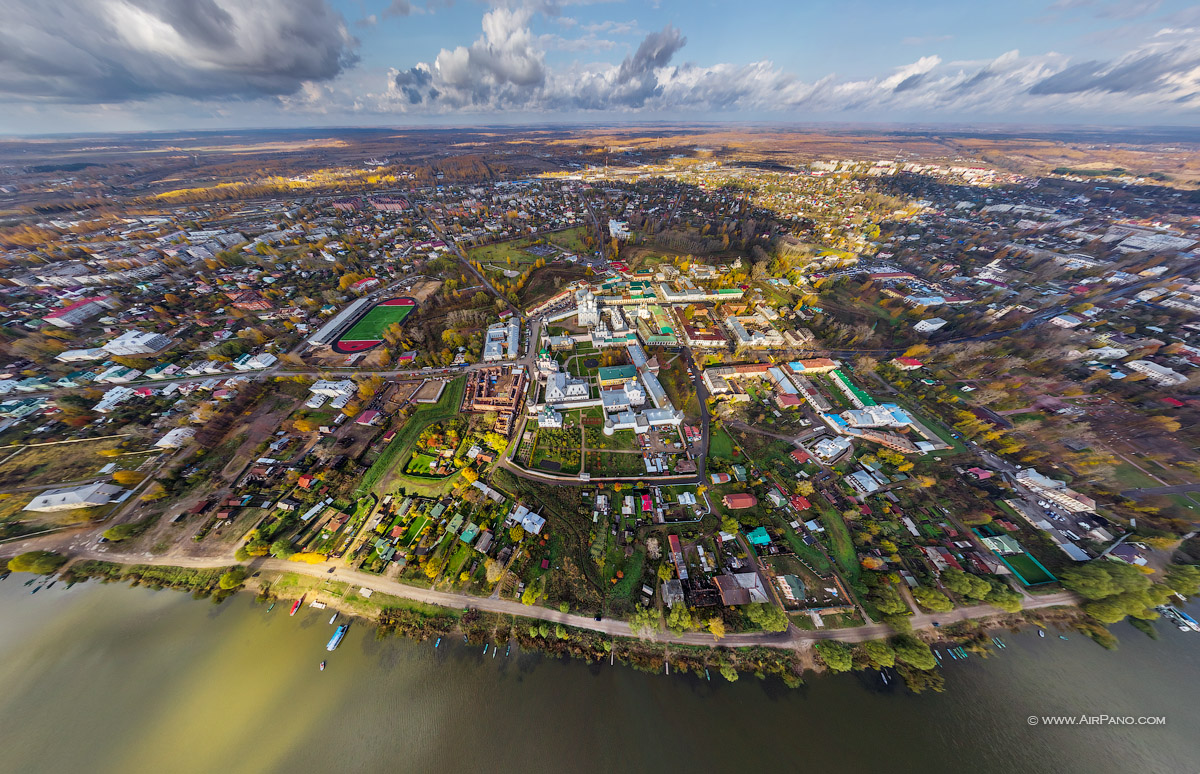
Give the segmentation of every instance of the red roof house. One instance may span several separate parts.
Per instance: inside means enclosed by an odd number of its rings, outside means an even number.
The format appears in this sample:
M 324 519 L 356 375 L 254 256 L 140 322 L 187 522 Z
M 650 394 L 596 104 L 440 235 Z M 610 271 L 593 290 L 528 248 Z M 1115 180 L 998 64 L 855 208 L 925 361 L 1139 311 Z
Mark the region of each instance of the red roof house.
M 746 493 L 732 493 L 724 496 L 722 501 L 726 508 L 733 510 L 739 510 L 754 507 L 758 502 L 756 496 Z

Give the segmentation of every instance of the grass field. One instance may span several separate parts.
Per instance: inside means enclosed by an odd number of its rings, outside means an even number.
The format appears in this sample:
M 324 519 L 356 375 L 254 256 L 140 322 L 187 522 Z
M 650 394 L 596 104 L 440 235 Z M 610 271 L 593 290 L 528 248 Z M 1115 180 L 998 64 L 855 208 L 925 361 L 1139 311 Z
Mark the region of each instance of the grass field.
M 1024 585 L 1034 585 L 1052 582 L 1057 579 L 1042 567 L 1028 554 L 1006 555 L 1001 559 L 1024 580 Z
M 594 476 L 634 476 L 645 475 L 645 468 L 641 454 L 618 454 L 590 451 L 590 449 L 587 453 L 587 471 Z
M 710 440 L 708 452 L 708 457 L 730 460 L 736 459 L 733 452 L 734 447 L 732 439 L 725 430 L 723 426 L 714 424 L 710 426 Z
M 115 449 L 125 438 L 113 436 L 94 440 L 25 447 L 18 450 L 5 449 L 0 459 L 0 487 L 44 485 L 77 480 L 96 475 L 101 467 L 110 462 L 117 462 L 116 458 L 101 456 L 100 452 Z M 146 458 L 138 456 L 138 465 Z
M 457 413 L 461 404 L 465 386 L 465 376 L 450 381 L 437 404 L 421 404 L 403 426 L 362 478 L 356 491 L 357 496 L 365 495 L 382 482 L 381 493 L 392 483 L 391 479 L 403 476 L 402 471 L 392 471 L 401 460 L 407 460 L 406 456 L 415 444 L 422 430 L 434 422 L 449 418 Z M 420 482 L 412 478 L 405 478 L 406 485 Z
M 402 322 L 416 308 L 414 303 L 401 304 L 391 303 L 398 300 L 403 301 L 407 299 L 394 299 L 375 306 L 371 309 L 361 318 L 340 338 L 338 342 L 347 342 L 372 340 L 381 340 L 384 330 L 393 324 Z
M 839 567 L 851 583 L 857 580 L 861 572 L 856 552 L 847 526 L 841 515 L 835 511 L 821 509 L 821 519 L 826 528 L 827 539 L 831 545 L 832 552 Z
M 412 455 L 406 468 L 406 474 L 415 475 L 429 476 L 432 465 L 437 461 L 432 456 L 419 452 Z

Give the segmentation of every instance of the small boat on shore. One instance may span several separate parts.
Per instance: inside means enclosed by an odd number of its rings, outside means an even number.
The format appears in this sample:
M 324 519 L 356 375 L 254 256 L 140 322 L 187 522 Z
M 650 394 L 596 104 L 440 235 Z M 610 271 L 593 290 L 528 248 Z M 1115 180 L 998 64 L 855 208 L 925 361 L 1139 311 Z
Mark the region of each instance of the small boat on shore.
M 272 601 L 267 610 L 268 613 L 272 611 L 276 605 L 276 602 Z
M 289 616 L 294 616 L 300 608 L 304 599 L 303 594 L 302 597 L 295 601 L 290 610 Z
M 442 640 L 443 639 L 440 636 L 435 643 L 435 649 L 439 647 Z
M 508 657 L 511 650 L 511 643 L 509 643 L 506 649 L 506 657 Z
M 483 655 L 486 655 L 488 651 L 489 645 L 490 644 L 485 644 L 483 651 Z
M 339 614 L 336 611 L 330 619 L 329 622 L 330 625 L 334 624 L 337 619 Z
M 1045 638 L 1045 631 L 1039 629 L 1038 634 L 1039 638 Z
M 326 661 L 322 661 L 319 666 L 320 670 L 320 671 L 324 671 L 326 666 Z
M 1059 639 L 1062 640 L 1068 640 L 1068 637 L 1064 635 L 1059 635 Z

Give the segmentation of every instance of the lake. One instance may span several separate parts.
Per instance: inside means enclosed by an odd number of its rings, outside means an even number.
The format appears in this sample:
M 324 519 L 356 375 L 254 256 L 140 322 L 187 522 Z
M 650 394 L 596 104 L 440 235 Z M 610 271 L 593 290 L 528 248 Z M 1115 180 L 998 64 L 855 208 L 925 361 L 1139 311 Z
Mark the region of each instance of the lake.
M 918 695 L 882 683 L 877 673 L 815 677 L 796 691 L 745 675 L 738 681 L 644 674 L 623 667 L 554 660 L 537 654 L 487 655 L 451 636 L 438 648 L 397 638 L 377 642 L 372 627 L 356 622 L 336 653 L 326 653 L 331 612 L 306 608 L 291 618 L 283 601 L 270 613 L 243 593 L 219 606 L 176 592 L 91 583 L 30 593 L 17 573 L 0 585 L 0 772 L 167 772 L 496 771 L 501 772 L 802 770 L 972 772 L 1194 772 L 1200 769 L 1195 676 L 1200 673 L 1200 636 L 1159 623 L 1161 640 L 1153 641 L 1124 624 L 1115 627 L 1121 649 L 1108 652 L 1081 636 L 1003 635 L 1009 647 L 990 658 L 946 663 L 946 693 Z M 1028 726 L 1029 715 L 1166 716 L 1166 726 Z

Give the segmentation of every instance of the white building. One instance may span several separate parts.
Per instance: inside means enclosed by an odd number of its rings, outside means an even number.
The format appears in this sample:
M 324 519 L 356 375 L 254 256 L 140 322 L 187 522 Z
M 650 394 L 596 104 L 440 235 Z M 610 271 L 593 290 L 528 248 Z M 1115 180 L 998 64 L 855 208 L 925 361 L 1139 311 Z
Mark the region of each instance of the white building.
M 599 326 L 600 318 L 596 297 L 589 287 L 584 287 L 576 292 L 576 301 L 578 320 L 578 325 L 587 327 Z
M 23 510 L 38 512 L 53 512 L 101 506 L 111 502 L 115 496 L 124 490 L 113 484 L 94 483 L 76 487 L 48 490 L 35 497 Z
M 573 378 L 566 374 L 559 372 L 548 375 L 544 403 L 551 404 L 557 404 L 580 400 L 587 400 L 590 395 L 587 381 Z
M 170 431 L 157 441 L 154 446 L 159 448 L 170 449 L 179 448 L 196 435 L 196 429 L 189 427 L 180 427 Z
M 939 317 L 929 319 L 921 320 L 914 324 L 913 328 L 916 333 L 926 334 L 935 331 L 947 324 L 947 321 Z
M 750 315 L 740 316 L 731 316 L 726 320 L 726 324 L 732 334 L 735 346 L 760 349 L 765 348 L 777 348 L 785 346 L 785 340 L 783 336 L 777 329 L 773 327 L 765 317 L 758 313 Z
M 851 448 L 852 444 L 849 439 L 838 437 L 832 438 L 825 438 L 817 442 L 812 448 L 813 454 L 824 461 L 829 461 L 834 459 Z
M 1168 386 L 1173 386 L 1185 383 L 1188 380 L 1186 376 L 1177 372 L 1172 369 L 1147 360 L 1134 360 L 1124 364 L 1128 369 L 1144 374 L 1156 383 Z
M 541 428 L 561 428 L 563 425 L 563 415 L 548 405 L 542 408 L 537 417 L 538 425 Z
M 118 386 L 110 389 L 106 392 L 101 400 L 94 406 L 92 410 L 98 413 L 104 414 L 109 412 L 117 406 L 133 397 L 135 393 L 134 388 Z
M 912 423 L 911 417 L 902 409 L 894 405 L 876 405 L 843 412 L 841 416 L 850 427 L 905 427 Z
M 559 372 L 560 368 L 559 363 L 543 350 L 539 355 L 535 362 L 539 377 L 545 378 L 552 374 Z
M 619 240 L 626 240 L 630 237 L 630 233 L 628 229 L 627 222 L 610 219 L 608 222 L 608 227 L 611 238 Z
M 642 412 L 624 411 L 613 415 L 606 419 L 602 431 L 607 435 L 613 435 L 616 431 L 625 430 L 631 430 L 639 434 L 645 433 L 654 427 L 670 425 L 679 426 L 683 420 L 683 412 L 669 408 L 664 409 L 648 409 Z
M 512 318 L 508 323 L 502 322 L 491 325 L 487 330 L 485 336 L 483 356 L 484 362 L 493 362 L 507 359 L 514 360 L 518 357 L 519 335 L 520 327 L 517 318 Z
M 519 525 L 527 532 L 533 534 L 539 534 L 545 523 L 545 519 L 536 513 L 530 510 L 521 504 L 516 505 L 506 521 L 506 525 Z
M 640 407 L 646 402 L 646 393 L 641 384 L 634 380 L 629 380 L 620 387 L 611 389 L 602 389 L 600 393 L 603 408 L 609 413 L 614 413 L 628 410 L 632 407 Z
M 113 355 L 122 356 L 136 356 L 157 353 L 167 349 L 172 343 L 172 339 L 163 335 L 149 332 L 133 331 L 128 331 L 102 346 L 106 351 Z
M 1096 508 L 1096 502 L 1088 497 L 1069 488 L 1064 482 L 1046 477 L 1031 467 L 1018 471 L 1016 478 L 1017 483 L 1025 487 L 1038 496 L 1054 502 L 1072 512 L 1094 512 Z
M 1053 325 L 1067 329 L 1072 329 L 1079 326 L 1083 321 L 1074 315 L 1070 314 L 1063 314 L 1053 317 L 1048 321 Z
M 57 355 L 55 359 L 61 362 L 69 362 L 90 361 L 103 359 L 109 356 L 109 352 L 103 348 L 91 348 L 87 349 L 68 350 Z
M 346 379 L 345 380 L 331 381 L 320 380 L 316 382 L 310 387 L 310 391 L 315 394 L 333 398 L 354 395 L 357 391 L 357 387 L 352 380 Z

